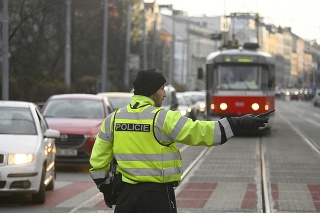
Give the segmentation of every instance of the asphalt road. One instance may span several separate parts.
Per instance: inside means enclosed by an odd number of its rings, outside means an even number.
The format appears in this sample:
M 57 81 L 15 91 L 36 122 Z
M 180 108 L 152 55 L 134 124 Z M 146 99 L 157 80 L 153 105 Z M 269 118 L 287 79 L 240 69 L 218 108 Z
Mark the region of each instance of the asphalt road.
M 179 146 L 183 159 L 183 170 L 187 171 L 181 184 L 176 190 L 178 209 L 180 213 L 231 212 L 320 212 L 320 121 L 320 109 L 313 106 L 310 102 L 277 100 L 275 119 L 270 133 L 261 136 L 249 135 L 235 137 L 222 146 L 212 148 Z M 47 192 L 47 199 L 45 205 L 32 205 L 28 197 L 18 196 L 12 196 L 0 197 L 0 212 L 47 213 L 70 213 L 74 212 L 87 213 L 113 212 L 104 205 L 102 196 L 97 190 L 88 173 L 89 166 L 83 167 L 72 167 L 58 168 L 55 191 Z

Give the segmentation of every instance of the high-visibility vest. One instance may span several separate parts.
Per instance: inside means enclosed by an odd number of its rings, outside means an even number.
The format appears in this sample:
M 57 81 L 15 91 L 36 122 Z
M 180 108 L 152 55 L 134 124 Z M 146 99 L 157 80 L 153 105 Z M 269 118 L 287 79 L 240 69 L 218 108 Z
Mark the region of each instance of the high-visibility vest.
M 180 181 L 182 173 L 181 162 L 181 156 L 178 149 L 172 141 L 161 141 L 161 129 L 155 129 L 156 122 L 162 122 L 155 116 L 163 109 L 150 106 L 137 109 L 133 112 L 130 112 L 130 107 L 126 107 L 122 108 L 115 113 L 113 127 L 114 134 L 113 151 L 114 157 L 117 161 L 118 165 L 118 171 L 122 174 L 124 182 L 132 183 L 143 182 L 150 182 L 163 183 Z

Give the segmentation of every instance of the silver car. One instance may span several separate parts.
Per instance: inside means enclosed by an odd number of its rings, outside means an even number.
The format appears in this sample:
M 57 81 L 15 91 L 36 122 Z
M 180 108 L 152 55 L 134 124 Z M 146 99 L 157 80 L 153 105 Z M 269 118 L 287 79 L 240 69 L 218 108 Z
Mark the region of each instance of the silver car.
M 97 94 L 108 98 L 111 104 L 114 109 L 112 110 L 118 110 L 118 109 L 123 107 L 131 103 L 131 99 L 133 95 L 133 93 L 125 92 L 102 92 L 104 93 L 99 93 Z
M 316 106 L 320 106 L 320 89 L 317 89 L 313 99 L 313 105 Z
M 15 101 L 0 101 L 0 195 L 3 196 L 18 194 L 31 195 L 33 204 L 43 204 L 45 201 L 46 190 L 53 190 L 55 177 L 55 156 L 56 150 L 55 143 L 55 139 L 60 137 L 60 132 L 49 128 L 45 119 L 41 113 L 39 107 L 35 104 L 29 102 Z

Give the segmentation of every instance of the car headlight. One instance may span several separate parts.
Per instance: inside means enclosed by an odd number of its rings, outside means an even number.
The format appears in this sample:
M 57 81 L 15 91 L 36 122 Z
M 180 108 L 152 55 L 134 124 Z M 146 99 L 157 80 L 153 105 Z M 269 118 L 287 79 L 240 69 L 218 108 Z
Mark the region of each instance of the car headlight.
M 200 106 L 200 111 L 204 112 L 202 111 L 204 111 L 206 106 L 205 107 L 205 103 L 201 103 Z
M 8 165 L 11 165 L 24 164 L 32 162 L 34 158 L 34 155 L 32 154 L 21 153 L 17 154 L 9 154 L 8 157 Z
M 181 115 L 184 116 L 186 115 L 186 111 L 184 110 L 180 110 Z

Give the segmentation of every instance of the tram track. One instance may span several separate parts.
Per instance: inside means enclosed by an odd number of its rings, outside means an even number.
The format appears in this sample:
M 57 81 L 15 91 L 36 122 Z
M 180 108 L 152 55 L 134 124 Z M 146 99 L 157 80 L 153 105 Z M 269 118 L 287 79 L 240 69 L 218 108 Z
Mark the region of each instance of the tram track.
M 258 164 L 257 162 L 258 170 L 260 171 L 258 175 L 257 173 L 258 180 L 257 178 L 256 183 L 261 190 L 260 196 L 258 195 L 259 198 L 258 201 L 261 204 L 257 206 L 257 212 L 264 213 L 271 213 L 271 203 L 269 198 L 271 194 L 271 193 L 268 187 L 269 187 L 268 179 L 267 174 L 267 170 L 265 156 L 265 147 L 262 139 L 263 137 L 258 135 L 257 140 L 257 153 L 259 160 Z M 182 176 L 181 181 L 180 183 L 181 187 L 177 187 L 175 190 L 176 195 L 180 193 L 183 187 L 181 186 L 188 182 L 191 177 L 196 171 L 196 170 L 201 163 L 205 160 L 207 155 L 210 153 L 209 150 L 215 148 L 213 147 L 206 147 L 198 156 L 187 168 Z
M 285 200 L 289 198 L 285 197 L 294 191 L 294 189 L 278 189 L 279 185 L 287 183 L 285 182 L 273 182 L 273 188 L 272 186 L 271 179 L 270 174 L 266 173 L 269 171 L 266 165 L 267 158 L 265 154 L 266 152 L 266 145 L 260 137 L 261 168 L 262 190 L 262 202 L 263 206 L 262 211 L 264 213 L 278 212 L 280 208 L 281 209 L 289 208 L 288 206 L 284 206 L 282 202 L 290 202 Z M 313 152 L 320 158 L 320 149 L 319 145 L 312 135 L 311 136 L 306 126 L 300 126 L 300 124 L 304 122 L 314 125 L 314 127 L 319 127 L 319 125 L 313 118 L 319 115 L 314 113 L 309 119 L 310 113 L 307 115 L 305 111 L 293 110 L 289 111 L 295 114 L 291 116 L 286 116 L 279 110 L 277 114 L 278 118 L 279 118 L 288 125 L 293 132 L 298 135 L 300 139 L 295 140 L 297 141 L 301 141 Z M 315 205 L 314 209 L 318 209 L 317 205 L 314 200 L 310 196 L 309 200 L 305 199 L 305 203 L 310 201 L 311 205 L 306 208 L 314 210 L 313 209 L 312 205 Z M 304 191 L 300 188 L 300 189 L 293 193 L 305 193 L 307 198 L 309 194 L 309 191 Z M 295 186 L 298 188 L 302 185 L 300 181 L 303 179 L 299 179 L 301 180 L 294 181 Z M 296 119 L 297 117 L 301 119 L 296 123 L 288 119 L 292 118 Z M 276 179 L 276 171 L 277 170 L 273 169 L 272 174 L 273 179 Z M 305 182 L 306 186 L 310 187 L 310 185 L 313 186 L 309 182 Z M 280 200 L 279 195 L 281 192 L 284 196 Z M 291 172 L 287 170 L 282 172 L 289 174 Z M 291 173 L 295 173 L 294 168 Z M 288 113 L 287 108 L 284 112 Z M 289 167 L 290 162 L 286 163 Z M 293 177 L 299 176 L 298 174 Z M 276 185 L 277 189 L 274 189 Z M 279 203 L 281 202 L 281 208 Z M 275 162 L 273 160 L 272 164 Z M 314 192 L 310 192 L 311 194 Z
M 261 176 L 261 187 L 262 191 L 261 196 L 261 202 L 262 206 L 261 213 L 270 213 L 271 211 L 271 204 L 269 198 L 269 193 L 270 195 L 268 188 L 266 163 L 265 158 L 265 149 L 261 136 L 259 139 L 260 162 Z
M 257 185 L 257 202 L 258 204 L 256 210 L 261 213 L 272 213 L 276 211 L 274 202 L 279 202 L 274 200 L 272 193 L 271 185 L 268 168 L 267 162 L 267 147 L 263 136 L 256 136 L 256 143 L 257 167 L 256 183 Z M 197 173 L 197 168 L 206 160 L 207 156 L 211 154 L 210 150 L 215 149 L 215 147 L 205 147 L 200 151 L 192 158 L 194 159 L 185 162 L 188 166 L 184 168 L 183 176 L 182 174 L 181 181 L 179 186 L 175 188 L 175 194 L 177 195 L 184 190 L 184 185 L 187 185 L 193 175 Z M 304 131 L 281 115 L 281 113 L 277 113 L 277 116 L 287 124 L 308 146 L 320 156 L 320 151 L 316 144 L 310 139 Z M 179 149 L 181 153 L 188 153 L 188 149 L 193 147 L 182 145 Z M 195 209 L 194 212 L 216 212 L 211 210 L 204 208 L 200 210 Z M 189 209 L 184 211 L 182 207 L 179 212 L 193 212 Z M 79 207 L 70 211 L 70 213 L 74 212 L 79 209 Z M 231 211 L 236 212 L 234 209 Z M 238 210 L 242 213 L 241 209 Z M 221 212 L 218 209 L 217 212 Z
M 270 213 L 274 212 L 270 199 L 272 196 L 272 194 L 268 176 L 267 173 L 266 158 L 265 154 L 266 152 L 266 148 L 262 137 L 259 137 L 259 150 L 261 166 L 261 205 L 262 203 L 261 213 Z M 317 145 L 313 141 L 309 139 L 305 133 L 295 125 L 279 113 L 276 115 L 278 116 L 284 121 L 293 129 L 296 134 L 298 134 L 308 147 L 315 152 L 316 152 L 319 157 L 320 157 L 320 150 Z

